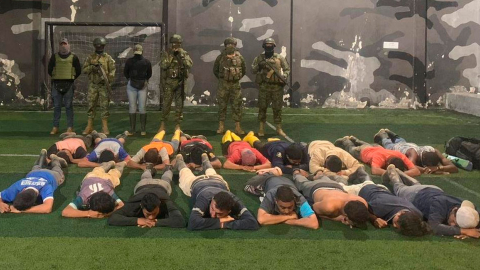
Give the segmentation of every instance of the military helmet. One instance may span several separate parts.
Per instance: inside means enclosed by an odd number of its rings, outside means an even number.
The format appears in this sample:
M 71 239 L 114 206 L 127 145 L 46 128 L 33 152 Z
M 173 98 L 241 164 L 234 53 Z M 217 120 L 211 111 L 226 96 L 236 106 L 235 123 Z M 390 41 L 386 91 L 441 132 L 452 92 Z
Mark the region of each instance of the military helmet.
M 225 48 L 228 44 L 232 44 L 236 46 L 237 45 L 237 41 L 236 39 L 232 37 L 229 37 L 224 40 L 224 44 Z
M 105 46 L 106 44 L 106 39 L 102 37 L 98 37 L 94 39 L 93 42 L 93 46 L 97 46 L 101 45 Z
M 172 43 L 182 43 L 183 41 L 182 37 L 180 35 L 176 34 L 174 34 L 174 35 L 170 37 L 169 42 Z
M 262 47 L 265 48 L 266 44 L 273 44 L 274 47 L 276 47 L 276 44 L 274 39 L 272 38 L 266 38 L 263 42 L 263 43 Z

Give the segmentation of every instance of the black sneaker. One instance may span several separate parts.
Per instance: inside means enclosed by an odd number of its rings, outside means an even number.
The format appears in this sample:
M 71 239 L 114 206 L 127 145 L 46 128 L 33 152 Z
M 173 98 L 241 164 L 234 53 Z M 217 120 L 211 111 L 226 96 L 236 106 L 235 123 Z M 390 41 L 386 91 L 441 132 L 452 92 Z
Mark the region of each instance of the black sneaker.
M 148 163 L 144 164 L 146 165 L 146 170 L 148 170 L 152 173 L 151 174 L 153 178 L 156 174 L 156 169 L 153 167 L 156 166 L 152 163 Z

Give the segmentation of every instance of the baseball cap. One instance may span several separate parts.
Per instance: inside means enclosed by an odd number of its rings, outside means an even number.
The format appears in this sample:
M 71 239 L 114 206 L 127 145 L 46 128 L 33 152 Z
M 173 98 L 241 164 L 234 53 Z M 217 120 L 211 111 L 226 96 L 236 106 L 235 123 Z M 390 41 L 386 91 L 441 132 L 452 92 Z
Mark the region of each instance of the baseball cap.
M 67 38 L 63 38 L 60 40 L 60 44 L 63 43 L 69 44 L 68 43 L 68 39 Z
M 466 229 L 470 228 L 474 228 L 478 225 L 479 221 L 479 215 L 475 208 L 474 204 L 468 200 L 464 200 L 461 205 L 456 214 L 456 221 L 460 228 L 464 228 Z
M 142 55 L 143 53 L 143 49 L 142 45 L 138 44 L 137 43 L 134 47 L 134 54 L 137 54 Z

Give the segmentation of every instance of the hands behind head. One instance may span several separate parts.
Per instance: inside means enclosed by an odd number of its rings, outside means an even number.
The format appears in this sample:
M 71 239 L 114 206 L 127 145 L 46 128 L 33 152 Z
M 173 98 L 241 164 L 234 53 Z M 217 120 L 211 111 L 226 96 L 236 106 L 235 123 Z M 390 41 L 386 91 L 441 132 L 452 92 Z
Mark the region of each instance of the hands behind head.
M 152 220 L 144 218 L 138 218 L 137 221 L 137 226 L 141 228 L 151 228 L 155 226 L 157 219 Z

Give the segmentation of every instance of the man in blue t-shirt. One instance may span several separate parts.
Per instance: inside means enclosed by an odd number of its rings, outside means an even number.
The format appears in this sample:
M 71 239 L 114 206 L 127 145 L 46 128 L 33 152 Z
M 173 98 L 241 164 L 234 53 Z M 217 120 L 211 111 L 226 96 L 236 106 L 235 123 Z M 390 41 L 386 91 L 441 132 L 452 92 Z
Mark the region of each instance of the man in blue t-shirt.
M 93 138 L 96 145 L 92 152 L 85 157 L 80 159 L 75 159 L 71 156 L 69 156 L 70 160 L 74 163 L 78 164 L 79 167 L 98 167 L 102 163 L 111 161 L 120 162 L 124 161 L 127 162 L 130 160 L 130 157 L 123 147 L 125 140 L 127 136 L 127 131 L 123 132 L 125 133 L 120 134 L 114 138 L 106 138 L 106 135 L 102 133 L 96 133 Z
M 25 178 L 21 179 L 0 193 L 0 213 L 51 213 L 54 199 L 53 195 L 56 188 L 64 182 L 64 175 L 61 167 L 67 167 L 67 162 L 63 159 L 53 154 L 50 157 L 51 161 L 50 165 L 53 169 L 45 169 L 47 165 L 47 161 L 46 157 L 47 153 L 47 149 L 42 149 L 38 159 L 35 163 L 31 171 L 27 174 Z
M 293 182 L 287 178 L 283 177 L 280 168 L 276 167 L 259 171 L 258 175 L 249 180 L 245 187 L 245 191 L 261 196 L 261 202 L 257 216 L 258 222 L 262 225 L 270 225 L 284 223 L 289 225 L 300 226 L 313 229 L 318 229 L 319 225 L 318 220 L 314 212 L 304 196 L 302 196 L 295 186 Z

